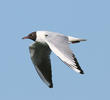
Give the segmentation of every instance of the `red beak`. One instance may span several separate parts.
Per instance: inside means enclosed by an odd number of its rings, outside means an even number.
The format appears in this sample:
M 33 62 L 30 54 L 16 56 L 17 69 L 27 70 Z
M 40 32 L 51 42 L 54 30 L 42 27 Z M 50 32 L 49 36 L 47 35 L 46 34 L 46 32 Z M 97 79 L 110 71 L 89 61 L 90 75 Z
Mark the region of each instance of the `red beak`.
M 29 39 L 29 36 L 26 36 L 21 39 Z

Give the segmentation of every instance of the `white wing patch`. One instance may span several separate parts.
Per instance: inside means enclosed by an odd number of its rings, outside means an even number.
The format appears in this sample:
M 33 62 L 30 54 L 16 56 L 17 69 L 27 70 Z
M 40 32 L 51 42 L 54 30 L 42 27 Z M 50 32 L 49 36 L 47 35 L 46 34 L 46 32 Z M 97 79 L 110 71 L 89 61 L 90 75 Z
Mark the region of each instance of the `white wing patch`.
M 78 63 L 76 58 L 75 57 L 69 47 L 68 39 L 69 38 L 61 34 L 51 34 L 53 35 L 49 34 L 48 35 L 45 39 L 46 42 L 49 46 L 52 51 L 65 63 L 71 68 L 77 72 L 81 73 L 82 75 L 83 73 L 83 72 Z

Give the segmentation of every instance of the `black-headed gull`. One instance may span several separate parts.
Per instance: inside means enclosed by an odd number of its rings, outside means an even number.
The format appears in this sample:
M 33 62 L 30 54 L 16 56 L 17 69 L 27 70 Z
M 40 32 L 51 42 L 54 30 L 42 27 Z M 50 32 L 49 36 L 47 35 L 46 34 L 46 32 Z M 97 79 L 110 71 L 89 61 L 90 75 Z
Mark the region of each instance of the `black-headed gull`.
M 34 41 L 35 41 L 30 47 L 29 45 L 29 49 L 31 58 L 36 70 L 38 73 L 41 79 L 51 88 L 53 87 L 52 78 L 51 63 L 50 58 L 50 54 L 52 50 L 64 63 L 77 72 L 81 74 L 85 74 L 84 73 L 79 64 L 75 56 L 72 52 L 69 47 L 69 43 L 76 43 L 81 41 L 85 41 L 85 39 L 81 39 L 69 36 L 66 36 L 62 34 L 54 32 L 44 31 L 35 31 L 37 32 L 33 32 L 28 35 L 28 36 L 22 38 L 25 39 L 30 39 Z

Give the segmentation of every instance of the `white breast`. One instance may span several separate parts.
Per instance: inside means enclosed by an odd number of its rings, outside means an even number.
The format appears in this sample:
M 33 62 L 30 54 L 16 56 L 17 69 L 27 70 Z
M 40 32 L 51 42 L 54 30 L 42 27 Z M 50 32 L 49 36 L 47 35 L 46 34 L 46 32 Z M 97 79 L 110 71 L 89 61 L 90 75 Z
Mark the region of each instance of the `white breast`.
M 36 39 L 37 42 L 46 43 L 45 40 L 45 31 L 37 31 L 36 34 L 37 38 Z

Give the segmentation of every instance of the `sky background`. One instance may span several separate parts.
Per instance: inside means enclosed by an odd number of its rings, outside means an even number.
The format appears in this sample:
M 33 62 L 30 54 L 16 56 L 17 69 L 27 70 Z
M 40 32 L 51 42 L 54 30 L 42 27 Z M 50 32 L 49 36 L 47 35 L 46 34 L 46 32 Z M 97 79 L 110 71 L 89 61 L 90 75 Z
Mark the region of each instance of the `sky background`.
M 0 59 L 0 100 L 110 100 L 110 1 L 108 0 L 0 0 Z M 53 80 L 54 88 L 50 89 L 42 82 L 34 68 L 30 58 L 28 46 L 34 41 L 28 40 L 22 40 L 21 38 L 31 32 L 38 30 L 45 30 L 50 31 L 59 32 L 64 34 L 86 39 L 89 41 L 69 45 L 75 54 L 81 66 L 85 73 L 83 76 L 79 74 L 67 67 L 64 63 L 60 61 L 56 55 L 52 53 L 51 57 Z

